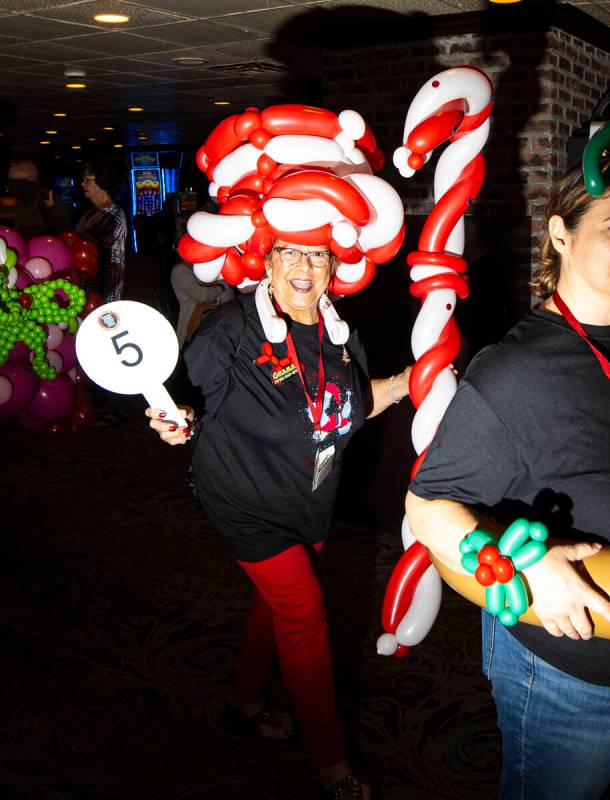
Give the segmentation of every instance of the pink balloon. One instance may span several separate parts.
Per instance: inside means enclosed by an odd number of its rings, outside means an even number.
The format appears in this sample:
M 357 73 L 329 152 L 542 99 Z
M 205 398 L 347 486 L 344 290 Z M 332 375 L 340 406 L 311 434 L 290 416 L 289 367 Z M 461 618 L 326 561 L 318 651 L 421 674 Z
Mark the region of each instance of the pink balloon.
M 38 391 L 29 405 L 24 410 L 26 414 L 41 422 L 51 422 L 59 420 L 69 412 L 74 404 L 75 388 L 71 380 L 66 375 L 59 375 L 52 381 L 41 380 Z
M 71 255 L 70 250 L 66 244 L 59 238 L 50 236 L 37 236 L 30 239 L 28 243 L 29 247 L 29 258 L 40 257 L 47 259 L 50 262 L 53 272 L 57 272 L 71 268 Z
M 32 433 L 38 434 L 42 431 L 43 423 L 27 414 L 28 413 L 22 411 L 15 415 L 15 423 L 21 428 Z
M 21 235 L 14 230 L 4 226 L 0 226 L 0 236 L 5 242 L 7 246 L 16 251 L 17 255 L 17 262 L 18 266 L 23 266 L 29 257 L 29 249 L 27 244 Z
M 58 325 L 54 324 L 50 324 L 45 327 L 47 327 L 48 335 L 46 345 L 48 349 L 57 349 L 63 338 L 64 334 L 62 330 Z
M 25 269 L 35 280 L 40 281 L 48 279 L 51 275 L 53 271 L 50 261 L 44 257 L 36 256 L 28 260 L 25 265 Z
M 22 361 L 28 358 L 30 351 L 23 341 L 18 341 L 13 347 L 8 356 L 8 361 Z
M 64 361 L 61 355 L 57 351 L 53 350 L 48 350 L 46 354 L 49 364 L 56 369 L 57 373 L 64 371 Z
M 28 405 L 32 400 L 37 390 L 39 382 L 38 378 L 31 368 L 29 364 L 21 361 L 7 361 L 4 365 L 0 366 L 0 374 L 11 382 L 12 390 L 10 398 L 0 407 L 2 411 L 3 415 L 11 415 L 17 413 Z
M 63 339 L 55 349 L 55 350 L 61 357 L 63 361 L 63 372 L 68 372 L 76 365 L 77 361 L 75 347 L 75 334 L 64 333 Z
M 5 404 L 9 401 L 13 392 L 13 386 L 11 381 L 6 377 L 0 374 L 0 407 Z

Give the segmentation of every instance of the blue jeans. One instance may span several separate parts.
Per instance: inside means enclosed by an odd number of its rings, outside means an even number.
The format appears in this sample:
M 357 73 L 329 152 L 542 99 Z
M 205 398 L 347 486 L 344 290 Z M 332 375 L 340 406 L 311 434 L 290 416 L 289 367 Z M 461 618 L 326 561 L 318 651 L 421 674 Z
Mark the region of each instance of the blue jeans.
M 610 688 L 585 682 L 560 671 L 536 656 L 521 644 L 494 617 L 482 611 L 483 635 L 483 669 L 492 686 L 502 738 L 503 765 L 498 794 L 499 800 L 597 800 L 610 783 Z

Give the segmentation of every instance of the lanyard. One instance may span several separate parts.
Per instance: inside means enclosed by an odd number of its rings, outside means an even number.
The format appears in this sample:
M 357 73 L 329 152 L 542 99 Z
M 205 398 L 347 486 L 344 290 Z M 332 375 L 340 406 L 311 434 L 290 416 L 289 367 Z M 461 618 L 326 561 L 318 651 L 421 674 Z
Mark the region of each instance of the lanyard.
M 610 362 L 602 352 L 595 346 L 582 326 L 574 316 L 568 307 L 557 292 L 555 292 L 552 299 L 564 318 L 577 333 L 582 337 L 592 350 L 599 362 L 607 378 L 610 378 Z
M 318 324 L 319 352 L 319 375 L 315 403 L 312 399 L 306 385 L 303 375 L 300 362 L 291 332 L 289 332 L 286 337 L 287 350 L 299 376 L 313 421 L 315 432 L 319 432 L 321 428 L 321 420 L 322 416 L 325 390 L 325 371 L 324 367 L 322 346 L 324 333 L 324 323 L 322 315 L 320 313 Z M 275 300 L 276 306 L 281 313 L 282 310 Z

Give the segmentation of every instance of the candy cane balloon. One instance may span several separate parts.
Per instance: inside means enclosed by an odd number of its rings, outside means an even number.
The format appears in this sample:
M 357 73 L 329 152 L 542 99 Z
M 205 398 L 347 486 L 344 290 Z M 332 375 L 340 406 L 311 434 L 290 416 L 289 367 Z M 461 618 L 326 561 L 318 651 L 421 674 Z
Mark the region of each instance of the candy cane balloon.
M 345 110 L 338 115 L 324 109 L 298 105 L 281 105 L 264 109 L 250 108 L 219 123 L 196 155 L 197 165 L 210 179 L 210 194 L 218 200 L 221 213 L 196 212 L 187 222 L 187 231 L 177 246 L 182 259 L 193 264 L 197 277 L 208 282 L 220 277 L 239 288 L 261 280 L 265 273 L 264 259 L 276 239 L 310 245 L 327 244 L 339 263 L 329 288 L 335 294 L 351 294 L 365 287 L 374 277 L 376 264 L 391 260 L 404 239 L 404 212 L 400 198 L 389 184 L 371 173 L 382 168 L 384 160 L 371 131 L 357 111 Z
M 464 245 L 464 215 L 480 191 L 485 172 L 482 150 L 489 134 L 489 118 L 493 102 L 493 87 L 486 75 L 474 67 L 462 66 L 441 72 L 423 86 L 414 98 L 406 117 L 403 145 L 394 152 L 394 163 L 404 177 L 410 177 L 427 162 L 436 147 L 448 140 L 449 144 L 438 161 L 434 183 L 435 206 L 425 222 L 416 251 L 409 254 L 407 261 L 411 269 L 411 294 L 422 299 L 422 306 L 413 328 L 411 342 L 415 363 L 410 376 L 410 395 L 417 410 L 412 427 L 412 440 L 417 457 L 411 476 L 416 474 L 441 420 L 456 390 L 456 381 L 451 365 L 460 350 L 461 336 L 453 315 L 457 299 L 467 297 L 468 285 L 464 275 L 467 265 L 462 256 Z M 431 563 L 425 548 L 411 536 L 405 516 L 403 523 L 404 553 L 390 577 L 383 604 L 382 621 L 385 632 L 378 641 L 378 653 L 385 655 L 406 656 L 409 647 L 425 638 L 436 617 L 440 603 L 440 577 Z

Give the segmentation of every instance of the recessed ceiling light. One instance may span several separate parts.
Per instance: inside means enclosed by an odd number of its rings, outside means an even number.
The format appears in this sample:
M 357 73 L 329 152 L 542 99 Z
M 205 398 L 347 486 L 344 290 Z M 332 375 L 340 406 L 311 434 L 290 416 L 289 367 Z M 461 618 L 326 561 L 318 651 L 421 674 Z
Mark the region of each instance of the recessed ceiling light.
M 79 145 L 76 145 L 72 146 L 72 149 L 75 150 L 80 150 L 81 148 L 81 146 Z
M 74 77 L 77 78 L 81 78 L 86 76 L 86 70 L 80 67 L 66 67 L 64 70 L 64 76 L 70 78 Z
M 89 136 L 88 141 L 93 142 L 97 141 L 95 137 L 90 137 Z
M 182 66 L 198 66 L 208 63 L 205 59 L 198 57 L 179 57 L 172 59 L 173 63 Z
M 69 89 L 82 89 L 86 88 L 87 85 L 84 83 L 69 83 L 65 84 L 65 87 Z
M 66 113 L 62 112 L 57 112 L 52 115 L 55 117 L 66 117 L 67 115 Z
M 46 145 L 50 144 L 50 141 L 46 140 L 41 140 L 39 143 L 42 145 Z
M 123 147 L 123 144 L 117 143 L 118 144 L 114 144 L 113 147 L 118 149 Z
M 110 126 L 105 126 L 104 125 L 103 130 L 108 131 L 113 131 L 114 129 L 114 127 Z
M 59 132 L 56 130 L 46 130 L 45 133 L 49 135 L 57 134 Z
M 131 112 L 141 112 L 145 110 L 141 107 L 129 107 L 127 110 Z
M 147 140 L 147 136 L 143 135 L 140 135 L 136 138 L 140 141 L 142 141 Z
M 61 157 L 58 155 L 54 155 L 54 159 L 58 159 Z
M 94 15 L 93 20 L 105 24 L 118 24 L 128 22 L 130 17 L 122 14 L 106 13 L 102 13 Z
M 213 105 L 229 105 L 230 103 L 230 101 L 225 101 L 219 100 L 221 101 L 214 101 Z

